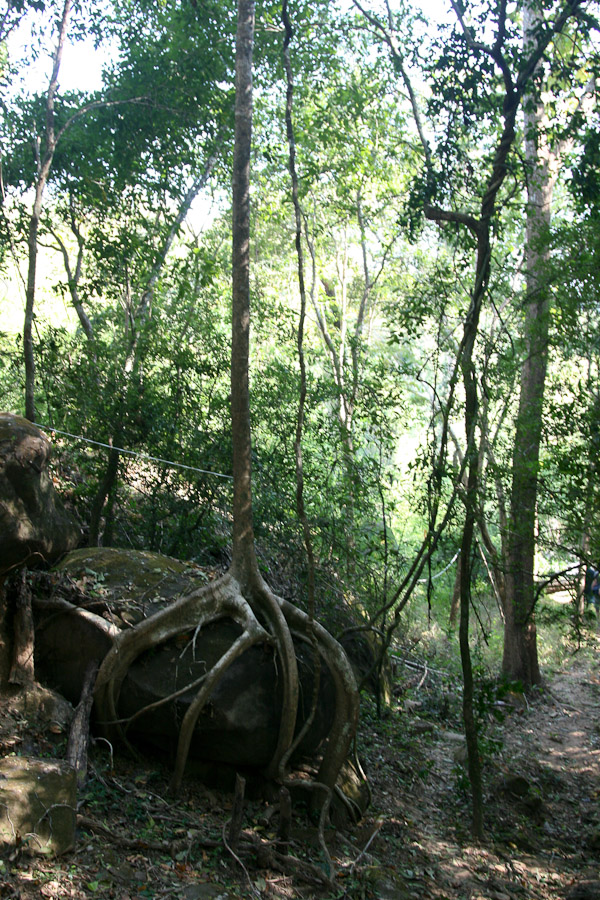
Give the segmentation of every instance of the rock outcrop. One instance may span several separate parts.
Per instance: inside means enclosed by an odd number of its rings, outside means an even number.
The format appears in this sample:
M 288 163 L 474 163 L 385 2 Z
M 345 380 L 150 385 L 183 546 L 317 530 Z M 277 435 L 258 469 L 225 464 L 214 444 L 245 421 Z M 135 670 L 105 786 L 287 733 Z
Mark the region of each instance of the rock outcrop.
M 0 576 L 23 564 L 31 568 L 37 565 L 51 563 L 78 544 L 82 534 L 79 527 L 66 510 L 55 491 L 48 469 L 51 452 L 51 443 L 47 435 L 27 420 L 4 411 L 0 415 Z

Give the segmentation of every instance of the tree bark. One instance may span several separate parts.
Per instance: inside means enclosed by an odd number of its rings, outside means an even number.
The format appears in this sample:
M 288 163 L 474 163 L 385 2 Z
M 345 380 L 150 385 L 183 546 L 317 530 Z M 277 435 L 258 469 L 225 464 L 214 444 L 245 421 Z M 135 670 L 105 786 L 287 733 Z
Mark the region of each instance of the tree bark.
M 94 661 L 89 663 L 86 671 L 80 699 L 71 726 L 67 746 L 66 759 L 76 770 L 78 788 L 83 789 L 87 776 L 87 769 L 89 734 L 90 718 L 93 702 L 93 694 L 95 681 L 98 669 L 98 663 Z
M 245 792 L 246 780 L 237 772 L 236 777 L 235 791 L 231 818 L 228 833 L 228 843 L 231 850 L 235 852 L 238 846 L 242 829 L 245 797 Z
M 526 351 L 521 370 L 521 385 L 513 454 L 511 510 L 508 541 L 507 594 L 504 637 L 503 674 L 512 681 L 520 681 L 525 689 L 541 683 L 534 616 L 535 596 L 534 581 L 539 460 L 543 417 L 543 403 L 548 353 L 549 311 L 549 295 L 545 275 L 548 260 L 547 231 L 550 225 L 553 182 L 549 149 L 542 133 L 544 110 L 534 88 L 524 99 L 525 154 L 528 171 L 526 237 L 526 298 L 524 332 Z M 542 17 L 530 2 L 524 8 L 524 43 L 526 47 L 534 38 Z
M 16 597 L 15 611 L 13 622 L 13 651 L 12 664 L 8 680 L 10 684 L 17 685 L 25 687 L 32 684 L 35 678 L 34 659 L 34 630 L 31 591 L 27 582 L 27 569 L 23 568 L 15 577 Z
M 254 0 L 239 0 L 236 63 L 236 94 L 233 175 L 232 268 L 232 327 L 231 394 L 233 472 L 234 483 L 232 573 L 244 589 L 255 563 L 254 536 L 252 514 L 250 409 L 249 393 L 250 264 L 250 162 L 252 127 L 252 64 L 254 29 Z

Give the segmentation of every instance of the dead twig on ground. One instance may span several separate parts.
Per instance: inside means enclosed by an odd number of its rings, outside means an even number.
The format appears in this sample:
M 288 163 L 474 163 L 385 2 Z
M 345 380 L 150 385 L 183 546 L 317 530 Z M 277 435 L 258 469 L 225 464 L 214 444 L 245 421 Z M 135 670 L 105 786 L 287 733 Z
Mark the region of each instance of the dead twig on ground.
M 188 842 L 179 840 L 168 842 L 151 841 L 140 838 L 131 839 L 117 833 L 91 817 L 78 814 L 77 819 L 78 827 L 84 828 L 98 834 L 112 843 L 125 849 L 150 850 L 175 857 L 178 852 L 188 848 Z M 200 837 L 196 835 L 193 840 L 194 845 L 207 849 L 213 849 L 220 846 L 219 841 Z

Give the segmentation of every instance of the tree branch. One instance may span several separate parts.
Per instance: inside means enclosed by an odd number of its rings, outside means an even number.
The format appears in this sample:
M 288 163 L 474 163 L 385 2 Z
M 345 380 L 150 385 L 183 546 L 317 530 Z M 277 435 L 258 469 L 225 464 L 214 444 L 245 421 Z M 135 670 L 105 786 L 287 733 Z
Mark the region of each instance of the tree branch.
M 427 205 L 424 209 L 424 213 L 426 218 L 432 221 L 441 222 L 449 222 L 464 225 L 476 236 L 479 234 L 481 227 L 481 221 L 470 214 L 453 211 L 444 210 L 436 206 Z

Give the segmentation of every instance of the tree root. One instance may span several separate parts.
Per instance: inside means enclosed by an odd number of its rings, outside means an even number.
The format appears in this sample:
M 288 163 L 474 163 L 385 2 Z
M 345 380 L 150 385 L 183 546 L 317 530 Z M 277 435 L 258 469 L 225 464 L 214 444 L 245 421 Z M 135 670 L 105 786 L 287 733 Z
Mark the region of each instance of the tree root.
M 315 622 L 310 623 L 307 615 L 287 601 L 282 600 L 282 608 L 290 627 L 306 637 L 310 628 L 316 639 L 319 652 L 327 663 L 333 677 L 336 691 L 336 703 L 334 719 L 328 736 L 327 743 L 317 778 L 317 782 L 324 785 L 328 790 L 333 790 L 342 766 L 348 755 L 358 723 L 358 715 L 359 705 L 357 688 L 353 670 L 343 649 L 327 630 Z
M 271 868 L 288 875 L 294 875 L 306 883 L 314 886 L 325 887 L 331 889 L 335 887 L 335 882 L 318 866 L 308 861 L 299 859 L 295 856 L 281 853 L 269 842 L 245 831 L 242 835 L 242 840 L 252 846 L 256 853 L 257 863 L 260 868 Z
M 254 629 L 245 631 L 213 667 L 208 674 L 200 690 L 186 712 L 180 730 L 172 788 L 175 793 L 179 792 L 188 755 L 194 729 L 199 716 L 212 691 L 223 674 L 236 659 L 249 647 L 258 641 L 262 635 Z
M 203 708 L 226 670 L 250 647 L 261 642 L 275 645 L 278 656 L 278 674 L 282 681 L 281 722 L 276 749 L 265 773 L 268 778 L 286 784 L 289 759 L 304 731 L 294 737 L 299 697 L 299 679 L 293 639 L 311 644 L 333 679 L 336 697 L 335 712 L 318 773 L 310 785 L 313 793 L 312 808 L 318 812 L 335 786 L 341 768 L 348 756 L 356 729 L 358 713 L 358 695 L 353 672 L 343 649 L 325 629 L 292 604 L 276 596 L 259 576 L 245 583 L 244 596 L 237 579 L 229 572 L 217 581 L 205 584 L 126 631 L 121 631 L 113 624 L 87 609 L 56 596 L 44 601 L 36 597 L 36 605 L 47 610 L 78 615 L 87 619 L 111 638 L 113 645 L 101 664 L 96 681 L 95 698 L 97 716 L 103 735 L 112 740 L 116 735 L 127 744 L 127 728 L 140 716 L 191 691 L 196 694 L 184 717 L 180 730 L 172 786 L 175 791 L 180 788 L 194 730 Z M 129 668 L 143 653 L 181 634 L 192 632 L 192 645 L 203 625 L 228 617 L 240 626 L 243 631 L 210 670 L 184 686 L 124 718 L 118 715 L 119 694 Z
M 229 617 L 239 624 L 253 638 L 253 642 L 264 641 L 271 642 L 270 636 L 259 624 L 250 607 L 241 595 L 236 581 L 228 574 L 217 581 L 204 586 L 145 620 L 126 632 L 120 632 L 114 641 L 113 646 L 104 659 L 98 673 L 96 685 L 96 702 L 103 727 L 109 732 L 118 722 L 117 707 L 121 686 L 129 668 L 142 653 L 165 642 L 179 634 L 192 630 L 198 631 L 203 626 L 220 618 Z
M 267 777 L 285 783 L 290 748 L 294 743 L 299 694 L 298 669 L 292 634 L 298 639 L 311 642 L 333 677 L 336 699 L 335 712 L 314 786 L 312 809 L 320 812 L 324 806 L 329 807 L 339 773 L 348 755 L 357 726 L 358 710 L 358 694 L 352 669 L 343 649 L 327 631 L 290 603 L 276 596 L 257 573 L 252 579 L 236 579 L 230 571 L 218 580 L 202 586 L 131 628 L 115 635 L 112 629 L 113 645 L 101 664 L 96 681 L 95 699 L 98 719 L 105 737 L 117 736 L 126 741 L 127 725 L 144 712 L 191 690 L 197 691 L 181 723 L 172 785 L 175 792 L 180 789 L 194 731 L 200 714 L 226 670 L 251 646 L 263 642 L 276 646 L 282 693 L 280 728 L 275 752 L 265 771 Z M 241 627 L 242 632 L 210 670 L 191 683 L 124 719 L 118 715 L 119 697 L 124 680 L 130 667 L 143 653 L 187 632 L 193 631 L 192 643 L 203 626 L 227 617 Z M 63 601 L 59 607 L 71 606 Z
M 282 601 L 271 591 L 262 578 L 259 576 L 254 578 L 251 593 L 254 601 L 253 606 L 259 616 L 264 615 L 267 620 L 277 645 L 282 672 L 283 694 L 281 708 L 281 720 L 277 746 L 271 761 L 267 767 L 266 774 L 268 778 L 277 779 L 280 775 L 280 765 L 293 741 L 297 716 L 299 693 L 299 680 L 296 656 L 292 636 L 282 609 Z

